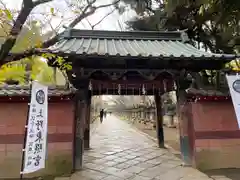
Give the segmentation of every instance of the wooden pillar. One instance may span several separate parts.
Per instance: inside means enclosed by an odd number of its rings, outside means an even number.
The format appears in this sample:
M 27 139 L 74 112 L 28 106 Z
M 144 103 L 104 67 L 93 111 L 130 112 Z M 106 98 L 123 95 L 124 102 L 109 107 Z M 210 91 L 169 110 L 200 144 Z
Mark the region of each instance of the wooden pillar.
M 151 109 L 152 117 L 153 124 L 153 128 L 156 128 L 156 113 L 155 108 L 153 109 Z
M 191 106 L 188 105 L 188 103 L 186 103 L 185 94 L 186 94 L 185 91 L 180 91 L 178 94 L 178 115 L 179 123 L 180 143 L 180 147 L 182 159 L 184 163 L 183 165 L 186 166 L 190 166 L 192 165 L 195 158 L 194 157 L 194 150 L 193 143 L 194 145 L 193 139 L 194 135 L 191 114 Z
M 162 108 L 161 96 L 157 94 L 154 95 L 155 101 L 157 114 L 156 123 L 157 136 L 158 140 L 158 144 L 160 148 L 164 148 L 164 136 L 163 123 Z
M 146 110 L 147 112 L 145 105 L 143 108 L 143 121 L 145 125 L 147 121 L 147 115 Z
M 192 81 L 187 78 L 187 74 L 183 71 L 179 74 L 179 78 L 177 82 L 177 93 L 176 91 L 177 99 L 177 104 L 178 104 L 177 108 L 179 124 L 180 140 L 180 146 L 182 158 L 183 161 L 185 166 L 191 166 L 193 163 L 195 158 L 194 151 L 194 131 L 191 112 L 191 105 L 190 107 L 187 101 L 187 95 L 185 90 L 191 85 Z
M 86 119 L 84 134 L 84 149 L 86 150 L 90 149 L 90 128 L 91 118 L 90 120 L 91 114 L 90 116 L 91 110 L 91 92 L 89 89 L 88 92 L 86 107 L 86 117 L 85 121 Z
M 76 93 L 75 104 L 75 113 L 74 130 L 73 155 L 74 153 L 73 161 L 73 165 L 74 171 L 83 169 L 82 168 L 84 147 L 84 130 L 86 119 L 86 107 L 88 99 L 88 86 L 84 83 L 83 82 L 79 88 L 78 86 L 78 89 Z

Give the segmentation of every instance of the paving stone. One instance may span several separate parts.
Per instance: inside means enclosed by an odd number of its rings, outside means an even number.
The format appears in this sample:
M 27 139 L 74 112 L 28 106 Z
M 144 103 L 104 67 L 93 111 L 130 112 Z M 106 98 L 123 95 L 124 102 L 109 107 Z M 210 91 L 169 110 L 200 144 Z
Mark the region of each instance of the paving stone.
M 113 160 L 116 162 L 121 163 L 128 161 L 128 159 L 124 158 L 118 158 Z
M 53 180 L 70 180 L 70 177 L 58 177 Z
M 128 179 L 129 180 L 152 180 L 152 178 L 150 178 L 142 176 L 137 175 L 135 176 L 134 176 Z
M 129 164 L 131 166 L 136 165 L 140 163 L 141 162 L 134 159 L 132 160 L 126 161 L 125 163 Z
M 74 173 L 71 178 L 71 179 L 82 180 L 81 178 L 83 178 L 95 180 L 99 180 L 104 178 L 107 177 L 107 174 L 101 172 L 88 169 L 84 170 L 83 170 L 79 172 Z
M 147 168 L 144 168 L 136 166 L 131 166 L 133 167 L 130 167 L 126 169 L 125 170 L 129 172 L 137 174 L 140 173 L 140 172 L 145 170 Z
M 115 167 L 122 170 L 130 167 L 130 165 L 125 163 L 121 163 L 114 166 Z
M 106 177 L 100 180 L 122 180 L 122 178 L 110 175 Z
M 118 165 L 119 163 L 120 162 L 112 161 L 108 161 L 104 163 L 103 166 L 108 166 L 112 167 Z
M 210 180 L 210 178 L 204 174 L 192 168 L 179 166 L 181 165 L 181 161 L 172 154 L 166 149 L 159 149 L 151 140 L 134 130 L 130 125 L 125 122 L 120 120 L 113 116 L 108 116 L 96 129 L 94 133 L 91 137 L 91 150 L 84 152 L 84 170 L 75 173 L 71 176 L 71 180 Z M 215 180 L 228 180 L 226 179 L 220 179 L 216 177 Z M 60 180 L 66 180 L 64 179 L 57 179 Z
M 140 162 L 142 163 L 137 164 L 138 167 L 147 168 L 154 167 L 155 165 L 145 162 Z

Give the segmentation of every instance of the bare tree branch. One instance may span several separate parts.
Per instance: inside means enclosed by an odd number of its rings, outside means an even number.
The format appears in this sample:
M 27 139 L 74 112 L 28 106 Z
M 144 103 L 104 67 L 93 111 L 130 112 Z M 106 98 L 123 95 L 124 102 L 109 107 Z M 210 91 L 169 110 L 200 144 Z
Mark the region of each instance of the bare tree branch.
M 73 21 L 69 24 L 69 28 L 73 28 L 74 27 L 81 21 L 85 18 L 95 13 L 96 11 L 96 10 L 107 7 L 114 5 L 120 2 L 120 0 L 114 1 L 113 3 L 101 5 L 96 7 L 94 6 L 92 6 L 96 1 L 97 0 L 93 0 L 92 3 L 87 6 L 86 7 L 83 11 L 80 16 L 79 16 Z
M 39 0 L 33 3 L 33 1 L 31 0 L 23 0 L 23 6 L 18 16 L 15 21 L 11 30 L 9 34 L 9 36 L 5 41 L 1 47 L 0 52 L 0 61 L 4 61 L 8 54 L 16 43 L 16 40 L 21 31 L 23 26 L 31 12 L 36 6 L 42 3 L 46 3 L 51 1 L 53 0 Z M 1 62 L 0 64 L 2 64 Z
M 114 9 L 108 13 L 101 19 L 95 24 L 94 25 L 93 24 L 91 28 L 93 29 L 105 19 L 115 11 L 117 9 Z
M 40 5 L 42 3 L 46 3 L 51 1 L 53 0 L 39 0 L 33 4 L 32 0 L 24 0 L 24 6 L 21 10 L 13 27 L 10 33 L 11 36 L 5 42 L 2 46 L 0 50 L 0 65 L 1 65 L 8 62 L 19 60 L 19 59 L 31 56 L 35 54 L 41 54 L 39 50 L 35 47 L 36 48 L 29 49 L 21 53 L 13 54 L 9 54 L 9 53 L 13 47 L 16 41 L 16 39 L 20 32 L 24 23 L 32 10 L 36 5 Z M 89 16 L 95 13 L 97 11 L 96 10 L 114 5 L 115 5 L 121 1 L 117 0 L 112 3 L 97 6 L 97 7 L 92 5 L 96 2 L 96 0 L 92 0 L 83 10 L 81 14 L 74 19 L 68 26 L 68 28 L 72 28 L 74 27 L 84 19 Z M 43 43 L 41 47 L 46 48 L 56 43 L 58 39 L 59 35 L 56 35 Z M 105 18 L 109 15 L 111 14 L 110 12 Z M 102 22 L 102 20 L 98 23 L 98 24 Z
M 85 7 L 81 14 L 77 17 L 69 24 L 68 28 L 72 28 L 74 27 L 80 22 L 87 17 L 88 17 L 96 12 L 96 10 L 107 7 L 114 5 L 120 2 L 120 0 L 114 1 L 113 3 L 101 5 L 97 7 L 93 7 L 92 5 L 97 1 L 95 0 L 93 0 L 92 2 Z M 58 36 L 55 36 L 53 37 L 47 41 L 43 43 L 42 47 L 46 48 L 52 45 L 58 40 Z
M 90 9 L 93 9 L 92 6 L 96 1 L 96 0 L 91 1 L 93 2 L 89 2 L 89 4 L 85 7 L 81 13 L 81 15 L 76 18 L 70 23 L 68 27 L 71 28 L 75 27 L 80 21 L 86 17 L 87 17 L 95 12 L 96 11 L 92 12 L 94 10 L 90 10 L 90 12 L 86 12 Z
M 53 1 L 51 0 L 39 0 L 35 2 L 33 2 L 33 7 L 35 7 L 41 4 L 43 4 Z
M 89 18 L 85 18 L 85 20 L 86 20 L 88 24 L 91 28 L 93 31 L 93 27 L 91 26 L 93 26 L 88 19 Z

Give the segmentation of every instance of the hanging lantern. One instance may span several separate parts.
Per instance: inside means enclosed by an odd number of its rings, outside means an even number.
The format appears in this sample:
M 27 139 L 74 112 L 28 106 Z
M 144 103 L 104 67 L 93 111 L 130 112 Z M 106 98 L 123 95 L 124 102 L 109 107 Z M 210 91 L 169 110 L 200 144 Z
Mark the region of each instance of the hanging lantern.
M 108 86 L 106 89 L 106 93 L 108 96 Z
M 92 84 L 90 79 L 89 86 L 89 90 L 92 91 Z
M 118 84 L 118 94 L 121 95 L 121 86 L 122 85 Z
M 163 80 L 164 92 L 166 92 L 167 91 L 166 82 L 167 81 Z
M 142 90 L 142 94 L 145 95 L 146 93 L 145 85 L 143 83 Z
M 98 85 L 99 95 L 101 95 L 101 88 L 100 84 Z
M 175 80 L 173 85 L 175 92 L 177 90 L 177 86 Z

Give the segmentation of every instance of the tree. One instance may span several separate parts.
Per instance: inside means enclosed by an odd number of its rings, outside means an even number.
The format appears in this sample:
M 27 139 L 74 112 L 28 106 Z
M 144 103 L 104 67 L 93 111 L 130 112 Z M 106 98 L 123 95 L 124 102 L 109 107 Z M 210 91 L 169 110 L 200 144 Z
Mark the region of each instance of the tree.
M 29 0 L 22 0 L 22 6 L 21 10 L 17 14 L 15 20 L 12 12 L 5 7 L 3 1 L 1 4 L 3 5 L 0 11 L 0 15 L 5 14 L 8 18 L 8 20 L 12 22 L 10 23 L 11 27 L 9 32 L 8 30 L 8 36 L 2 45 L 0 51 L 0 65 L 3 65 L 5 63 L 20 59 L 29 56 L 36 54 L 36 49 L 40 46 L 34 47 L 25 51 L 16 53 L 12 52 L 12 50 L 23 28 L 23 26 L 27 21 L 27 20 L 34 8 L 48 3 L 54 0 L 35 0 L 37 1 Z M 99 9 L 111 6 L 117 7 L 120 0 L 115 0 L 111 3 L 107 4 L 97 5 L 96 6 L 97 0 L 71 0 L 73 1 L 66 0 L 67 5 L 72 11 L 74 15 L 73 18 L 70 18 L 71 21 L 66 28 L 74 28 L 78 24 L 84 19 L 92 15 Z M 58 32 L 55 33 L 57 34 L 46 41 L 42 43 L 40 47 L 41 47 L 45 48 L 50 46 L 56 42 L 58 37 Z M 58 14 L 52 6 L 50 9 L 51 16 L 55 16 Z
M 240 1 L 236 0 L 197 0 L 199 1 L 191 0 L 165 0 L 163 4 L 161 1 L 156 1 L 158 7 L 154 10 L 151 3 L 146 3 L 149 1 L 147 0 L 136 1 L 132 0 L 125 0 L 126 2 L 138 4 L 144 4 L 145 8 L 141 9 L 146 13 L 140 12 L 138 17 L 129 22 L 128 23 L 129 27 L 135 29 L 142 29 L 143 27 L 148 30 L 186 30 L 193 44 L 197 47 L 202 43 L 205 49 L 209 49 L 213 52 L 220 53 L 234 53 L 239 52 L 240 32 L 239 28 L 240 20 Z M 135 12 L 139 12 L 138 8 Z M 132 7 L 138 7 L 137 5 Z

